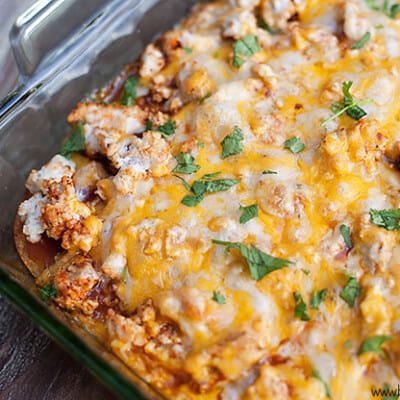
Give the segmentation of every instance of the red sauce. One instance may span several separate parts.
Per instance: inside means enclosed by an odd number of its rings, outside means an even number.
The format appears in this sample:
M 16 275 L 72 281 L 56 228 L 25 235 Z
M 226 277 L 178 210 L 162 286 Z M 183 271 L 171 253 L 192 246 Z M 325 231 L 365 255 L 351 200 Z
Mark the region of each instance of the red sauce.
M 26 239 L 25 248 L 29 257 L 38 264 L 46 268 L 54 264 L 56 255 L 63 251 L 61 247 L 60 242 L 43 235 L 39 243 L 30 243 Z

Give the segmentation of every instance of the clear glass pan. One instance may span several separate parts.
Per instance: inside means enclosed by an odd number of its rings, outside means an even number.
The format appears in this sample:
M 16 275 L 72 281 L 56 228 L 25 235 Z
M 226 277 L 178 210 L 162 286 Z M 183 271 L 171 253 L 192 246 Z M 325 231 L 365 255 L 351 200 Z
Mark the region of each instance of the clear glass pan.
M 66 117 L 80 99 L 95 89 L 104 85 L 127 64 L 133 62 L 140 54 L 144 46 L 159 33 L 171 27 L 184 16 L 198 0 L 38 0 L 33 7 L 16 20 L 10 36 L 11 42 L 20 72 L 19 87 L 0 103 L 0 291 L 22 310 L 56 341 L 86 366 L 119 397 L 125 399 L 162 399 L 161 395 L 146 383 L 66 314 L 55 307 L 51 307 L 39 300 L 33 279 L 19 258 L 14 245 L 13 226 L 17 208 L 25 193 L 24 183 L 29 170 L 39 167 L 56 153 L 69 130 Z

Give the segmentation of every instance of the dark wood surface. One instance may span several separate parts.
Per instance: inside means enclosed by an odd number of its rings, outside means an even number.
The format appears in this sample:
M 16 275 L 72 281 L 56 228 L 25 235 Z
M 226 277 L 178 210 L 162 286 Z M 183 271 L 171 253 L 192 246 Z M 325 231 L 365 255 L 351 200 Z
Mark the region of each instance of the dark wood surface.
M 38 329 L 29 319 L 11 306 L 4 298 L 0 296 L 0 400 L 108 400 L 115 399 L 86 369 L 74 360 L 63 350 Z M 1 36 L 0 47 L 0 100 L 15 86 L 17 76 L 16 66 L 9 48 L 8 33 L 15 17 L 32 4 L 36 0 L 2 0 L 1 4 L 0 21 L 0 32 Z

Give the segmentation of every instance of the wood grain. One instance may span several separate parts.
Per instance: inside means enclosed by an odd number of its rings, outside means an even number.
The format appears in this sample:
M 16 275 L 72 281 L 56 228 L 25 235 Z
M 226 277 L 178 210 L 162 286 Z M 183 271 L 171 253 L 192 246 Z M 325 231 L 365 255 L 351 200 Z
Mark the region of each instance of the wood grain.
M 78 363 L 43 333 L 26 317 L 13 308 L 5 299 L 0 296 L 0 400 L 82 400 L 110 400 L 116 398 L 108 391 Z M 10 28 L 17 15 L 34 3 L 34 0 L 7 0 L 2 2 L 2 6 L 0 14 L 0 32 L 2 39 L 0 47 L 0 100 L 16 85 L 18 73 L 7 39 Z

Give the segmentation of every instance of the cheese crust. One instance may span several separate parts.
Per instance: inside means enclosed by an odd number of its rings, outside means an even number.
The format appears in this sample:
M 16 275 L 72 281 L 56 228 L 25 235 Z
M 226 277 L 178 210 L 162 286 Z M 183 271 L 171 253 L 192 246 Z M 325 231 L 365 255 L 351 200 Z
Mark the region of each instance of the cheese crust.
M 185 20 L 146 47 L 141 58 L 91 99 L 78 104 L 67 119 L 84 143 L 74 154 L 56 155 L 38 171 L 31 171 L 26 184 L 30 197 L 19 206 L 15 231 L 18 251 L 42 288 L 53 288 L 47 296 L 82 322 L 133 369 L 171 399 L 249 399 L 372 399 L 371 388 L 396 387 L 400 379 L 400 107 L 400 24 L 394 4 L 371 7 L 371 2 L 360 0 L 223 0 L 197 6 Z M 31 250 L 35 246 L 46 252 L 45 236 L 61 247 L 51 263 L 39 262 Z

